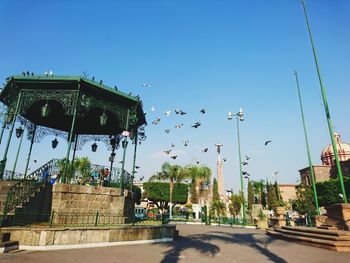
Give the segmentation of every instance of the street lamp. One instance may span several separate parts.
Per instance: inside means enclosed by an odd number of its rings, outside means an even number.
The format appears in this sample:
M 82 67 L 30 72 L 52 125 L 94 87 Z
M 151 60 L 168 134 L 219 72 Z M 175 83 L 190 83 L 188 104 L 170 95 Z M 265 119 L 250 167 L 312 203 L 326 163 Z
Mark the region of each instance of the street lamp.
M 240 145 L 240 140 L 239 125 L 239 121 L 243 121 L 244 119 L 243 109 L 241 108 L 240 107 L 239 112 L 236 113 L 228 112 L 228 117 L 227 115 L 228 120 L 232 120 L 235 115 L 237 122 L 237 137 L 238 145 L 239 161 L 240 175 L 241 191 L 244 197 L 244 187 L 243 178 L 241 154 Z M 246 223 L 246 208 L 244 200 L 242 205 L 243 211 L 243 220 L 242 224 L 245 225 Z

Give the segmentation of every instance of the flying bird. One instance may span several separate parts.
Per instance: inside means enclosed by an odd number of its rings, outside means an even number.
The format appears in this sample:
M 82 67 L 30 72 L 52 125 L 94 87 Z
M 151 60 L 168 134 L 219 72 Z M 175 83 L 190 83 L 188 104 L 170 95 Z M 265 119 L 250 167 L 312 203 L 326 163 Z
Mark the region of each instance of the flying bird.
M 226 157 L 225 158 L 224 156 L 223 161 L 226 162 Z
M 142 83 L 141 86 L 144 87 L 149 87 L 147 88 L 151 87 L 151 86 L 145 83 Z
M 196 164 L 199 164 L 199 161 L 196 161 Z
M 160 122 L 160 118 L 158 117 L 151 123 L 155 125 L 156 125 Z
M 273 141 L 269 140 L 267 141 L 265 141 L 264 145 L 265 143 L 265 146 L 271 142 Z
M 202 125 L 201 124 L 199 121 L 197 122 L 193 125 L 190 127 L 197 128 Z
M 249 160 L 251 157 L 247 155 L 245 155 L 246 160 Z
M 95 77 L 93 75 L 92 77 L 92 81 L 95 81 Z
M 178 156 L 174 155 L 176 156 L 171 156 L 171 158 L 175 160 Z
M 175 109 L 175 113 L 178 114 L 180 113 L 180 109 Z
M 139 166 L 135 166 L 135 169 L 139 169 L 140 167 Z
M 169 150 L 165 150 L 164 153 L 169 154 L 170 154 L 172 150 L 171 149 Z
M 165 116 L 170 116 L 171 112 L 172 111 L 166 111 L 165 114 Z
M 206 110 L 204 108 L 199 111 L 203 114 L 207 113 L 206 112 Z
M 24 72 L 22 72 L 22 75 L 25 76 L 27 74 Z
M 175 144 L 173 143 L 171 143 L 171 147 L 175 147 Z
M 168 133 L 170 132 L 170 129 L 165 129 L 165 132 Z
M 49 73 L 45 71 L 44 75 L 45 73 L 45 76 L 47 76 L 49 75 Z
M 144 178 L 144 176 L 140 176 L 139 179 L 140 183 Z
M 187 140 L 188 141 L 184 141 L 183 140 L 184 146 L 188 146 L 189 141 Z
M 34 76 L 34 73 L 32 71 L 31 76 Z
M 244 176 L 244 178 L 249 180 L 249 177 L 248 176 Z
M 243 160 L 242 165 L 248 165 L 248 162 L 244 161 Z
M 183 115 L 188 114 L 180 109 L 180 115 Z
M 175 128 L 182 128 L 184 124 L 182 123 L 183 124 L 179 124 L 175 125 Z
M 243 171 L 242 174 L 248 176 L 252 176 L 247 172 Z
M 33 160 L 35 164 L 36 162 L 37 164 L 37 160 Z
M 204 148 L 203 150 L 202 148 L 202 152 L 207 152 L 208 150 L 208 148 Z

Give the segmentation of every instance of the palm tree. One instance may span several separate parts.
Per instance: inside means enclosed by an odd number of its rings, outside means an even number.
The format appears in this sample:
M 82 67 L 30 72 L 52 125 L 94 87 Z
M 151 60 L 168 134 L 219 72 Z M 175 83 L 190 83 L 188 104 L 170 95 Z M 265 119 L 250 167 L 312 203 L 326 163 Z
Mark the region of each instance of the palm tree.
M 253 187 L 255 195 L 259 196 L 258 197 L 258 203 L 261 204 L 262 204 L 262 195 L 264 190 L 265 184 L 264 180 L 259 180 L 261 181 L 253 181 Z
M 174 184 L 179 183 L 188 178 L 188 174 L 186 172 L 184 168 L 178 165 L 172 165 L 168 162 L 164 162 L 161 167 L 161 171 L 157 173 L 150 177 L 149 181 L 165 181 L 169 182 L 169 201 L 170 207 L 169 212 L 170 218 L 172 215 L 171 207 L 172 203 L 172 199 Z
M 209 167 L 203 166 L 188 166 L 185 168 L 189 178 L 191 178 L 191 202 L 194 203 L 198 203 L 198 196 L 200 185 L 204 183 L 208 183 L 210 180 L 211 175 L 211 171 Z
M 226 206 L 224 202 L 220 200 L 216 200 L 212 202 L 210 209 L 212 214 L 213 214 L 219 217 L 222 215 L 225 216 L 226 214 Z M 220 223 L 220 220 L 219 221 Z
M 90 177 L 91 171 L 91 163 L 88 157 L 83 157 L 81 158 L 76 158 L 74 164 L 74 170 L 76 169 L 82 177 L 82 179 L 83 181 L 88 178 Z

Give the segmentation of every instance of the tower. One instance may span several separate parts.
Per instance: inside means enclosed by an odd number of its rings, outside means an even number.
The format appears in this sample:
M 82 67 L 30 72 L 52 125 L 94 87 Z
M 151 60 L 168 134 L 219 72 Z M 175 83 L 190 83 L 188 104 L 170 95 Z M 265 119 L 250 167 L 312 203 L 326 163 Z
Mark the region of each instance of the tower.
M 217 148 L 218 157 L 217 160 L 217 173 L 218 191 L 219 195 L 221 199 L 225 197 L 224 188 L 223 176 L 222 171 L 222 162 L 220 154 L 221 150 L 221 147 L 224 145 L 220 143 L 215 144 L 215 145 Z

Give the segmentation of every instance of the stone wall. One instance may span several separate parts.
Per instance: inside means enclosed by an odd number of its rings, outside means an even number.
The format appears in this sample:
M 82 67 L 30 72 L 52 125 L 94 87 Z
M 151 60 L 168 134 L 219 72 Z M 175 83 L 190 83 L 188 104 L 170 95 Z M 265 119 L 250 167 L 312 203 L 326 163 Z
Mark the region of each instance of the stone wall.
M 314 165 L 314 170 L 315 180 L 316 182 L 320 182 L 325 181 L 330 179 L 331 175 L 331 166 L 329 165 Z M 301 182 L 305 184 L 306 185 L 312 185 L 311 177 L 310 173 L 310 169 L 311 168 L 307 167 L 300 170 L 299 170 Z
M 88 214 L 94 215 L 98 212 L 101 214 L 111 214 L 113 217 L 118 218 L 118 222 L 111 222 L 114 223 L 126 223 L 130 221 L 132 217 L 134 208 L 134 204 L 132 201 L 132 193 L 124 189 L 124 195 L 122 195 L 121 189 L 105 187 L 64 184 L 54 184 L 52 191 L 52 210 L 55 214 L 53 222 L 54 224 L 65 223 L 61 220 L 66 220 L 68 219 L 62 215 L 67 214 L 75 214 L 79 215 Z M 71 223 L 75 222 L 68 222 Z
M 95 243 L 100 243 L 145 240 L 150 240 L 173 239 L 175 234 L 176 226 L 174 225 L 164 225 L 160 226 L 111 227 L 77 228 L 22 228 L 16 227 L 2 228 L 0 232 L 6 232 L 11 234 L 11 240 L 18 241 L 20 246 L 43 246 L 66 245 L 73 245 Z

